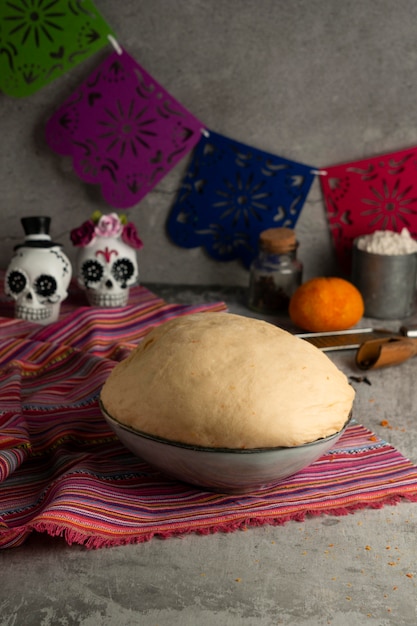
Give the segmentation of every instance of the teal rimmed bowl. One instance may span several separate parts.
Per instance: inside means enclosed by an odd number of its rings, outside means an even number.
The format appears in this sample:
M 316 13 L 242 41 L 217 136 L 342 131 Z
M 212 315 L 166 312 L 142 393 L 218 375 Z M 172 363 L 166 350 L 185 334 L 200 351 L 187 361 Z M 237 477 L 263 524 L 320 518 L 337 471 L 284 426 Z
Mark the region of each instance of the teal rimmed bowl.
M 331 436 L 298 446 L 248 449 L 236 449 L 203 447 L 185 444 L 150 435 L 123 424 L 111 416 L 100 401 L 100 408 L 106 421 L 127 449 L 160 471 L 171 477 L 198 487 L 204 490 L 233 494 L 248 493 L 280 482 L 304 469 L 334 447 L 351 420 L 350 416 L 341 430 Z

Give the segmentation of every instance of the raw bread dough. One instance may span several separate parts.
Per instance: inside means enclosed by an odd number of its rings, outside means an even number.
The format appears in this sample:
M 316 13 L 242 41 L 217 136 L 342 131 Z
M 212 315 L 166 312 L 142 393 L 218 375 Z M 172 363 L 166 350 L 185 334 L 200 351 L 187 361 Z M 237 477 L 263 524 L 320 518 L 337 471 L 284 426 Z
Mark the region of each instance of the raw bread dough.
M 229 448 L 251 448 L 299 445 L 337 433 L 344 425 L 352 408 L 355 392 L 345 376 L 324 353 L 317 348 L 270 323 L 243 316 L 218 312 L 205 312 L 188 315 L 168 321 L 153 329 L 123 362 L 116 365 L 101 390 L 101 401 L 106 411 L 118 421 L 149 434 L 184 443 L 202 446 Z

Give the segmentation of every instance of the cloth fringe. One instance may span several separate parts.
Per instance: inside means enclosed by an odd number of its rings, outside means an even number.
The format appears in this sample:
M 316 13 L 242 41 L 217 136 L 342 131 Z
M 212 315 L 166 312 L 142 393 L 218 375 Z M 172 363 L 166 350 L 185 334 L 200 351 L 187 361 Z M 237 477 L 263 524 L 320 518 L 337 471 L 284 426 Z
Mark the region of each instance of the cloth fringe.
M 192 534 L 207 536 L 218 533 L 244 532 L 252 528 L 268 526 L 281 526 L 293 522 L 303 523 L 306 519 L 327 516 L 341 517 L 351 515 L 360 510 L 369 509 L 379 510 L 386 506 L 395 506 L 404 501 L 417 503 L 417 493 L 388 497 L 376 502 L 360 502 L 347 507 L 330 508 L 322 511 L 318 511 L 313 509 L 300 512 L 294 515 L 285 515 L 277 518 L 265 517 L 252 517 L 244 518 L 225 524 L 220 523 L 210 526 L 198 528 L 191 526 L 184 528 L 179 531 L 158 531 L 110 540 L 98 535 L 89 535 L 54 524 L 42 523 L 35 523 L 23 530 L 15 529 L 12 540 L 7 547 L 17 547 L 23 544 L 27 537 L 33 532 L 50 535 L 50 537 L 63 538 L 68 545 L 78 545 L 90 550 L 145 543 L 155 539 L 167 540 L 174 537 L 179 538 Z

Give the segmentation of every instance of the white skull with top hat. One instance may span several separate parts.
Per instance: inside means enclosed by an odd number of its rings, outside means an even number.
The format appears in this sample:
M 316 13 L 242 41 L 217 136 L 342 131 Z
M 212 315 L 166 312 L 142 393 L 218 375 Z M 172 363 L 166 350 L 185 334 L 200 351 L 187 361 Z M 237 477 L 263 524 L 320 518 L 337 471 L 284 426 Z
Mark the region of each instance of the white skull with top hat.
M 15 300 L 15 317 L 44 325 L 54 322 L 59 318 L 61 302 L 66 299 L 72 274 L 71 263 L 63 251 L 61 245 L 52 241 L 49 235 L 50 218 L 46 216 L 24 217 L 21 221 L 25 234 L 24 242 L 15 247 L 13 256 L 6 271 L 5 280 L 5 294 Z
M 78 283 L 85 292 L 90 305 L 102 307 L 118 307 L 127 305 L 129 294 L 129 288 L 138 283 L 139 274 L 136 250 L 140 249 L 143 245 L 132 222 L 128 222 L 124 215 L 119 216 L 115 213 L 104 215 L 96 211 L 93 216 L 79 227 L 71 231 L 71 238 L 73 245 L 79 248 L 76 261 Z

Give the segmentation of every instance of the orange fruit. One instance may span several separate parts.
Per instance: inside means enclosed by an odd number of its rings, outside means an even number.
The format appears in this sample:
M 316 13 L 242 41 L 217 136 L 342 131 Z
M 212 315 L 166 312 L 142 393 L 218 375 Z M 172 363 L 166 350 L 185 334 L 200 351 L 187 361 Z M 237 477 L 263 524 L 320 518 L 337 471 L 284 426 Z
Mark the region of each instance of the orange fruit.
M 364 304 L 362 296 L 358 289 L 350 282 L 342 278 L 336 277 L 316 277 L 307 281 L 297 288 L 290 301 L 289 308 L 289 314 L 293 323 L 302 329 L 313 332 L 335 331 L 348 329 L 356 324 L 364 314 Z

